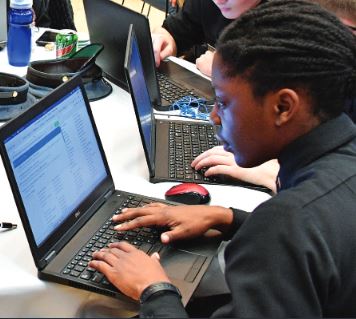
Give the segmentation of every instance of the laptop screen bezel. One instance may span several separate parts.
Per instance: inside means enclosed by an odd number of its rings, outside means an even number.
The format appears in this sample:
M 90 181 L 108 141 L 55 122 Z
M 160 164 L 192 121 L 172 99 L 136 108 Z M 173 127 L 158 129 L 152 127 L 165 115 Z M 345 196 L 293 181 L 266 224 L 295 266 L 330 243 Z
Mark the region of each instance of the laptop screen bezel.
M 133 41 L 137 41 L 137 37 L 135 35 L 134 28 L 132 23 L 129 28 L 126 50 L 125 55 L 125 60 L 124 65 L 126 77 L 128 84 L 132 100 L 137 121 L 142 143 L 144 149 L 146 160 L 149 170 L 150 175 L 151 177 L 155 175 L 155 141 L 156 123 L 154 118 L 152 102 L 151 102 L 151 120 L 152 124 L 151 135 L 151 149 L 148 149 L 145 139 L 143 130 L 141 124 L 140 115 L 138 111 L 139 106 L 138 106 L 134 95 L 132 86 L 130 78 L 130 73 L 129 66 L 131 62 L 132 50 L 132 45 Z M 138 54 L 139 52 L 141 63 L 142 63 L 140 52 L 140 48 Z
M 94 208 L 102 204 L 107 193 L 114 190 L 114 184 L 94 120 L 86 93 L 82 83 L 80 77 L 76 77 L 63 84 L 30 108 L 0 128 L 0 150 L 6 172 L 20 216 L 31 250 L 37 268 L 42 269 L 46 264 L 46 257 L 54 251 L 57 252 L 61 250 L 69 240 L 96 211 Z M 95 137 L 98 143 L 99 150 L 103 160 L 107 176 L 97 186 L 82 202 L 79 206 L 75 208 L 58 228 L 45 239 L 41 245 L 37 246 L 31 227 L 20 193 L 5 146 L 5 140 L 23 127 L 27 123 L 50 107 L 63 96 L 78 87 L 81 89 L 89 117 L 92 124 Z

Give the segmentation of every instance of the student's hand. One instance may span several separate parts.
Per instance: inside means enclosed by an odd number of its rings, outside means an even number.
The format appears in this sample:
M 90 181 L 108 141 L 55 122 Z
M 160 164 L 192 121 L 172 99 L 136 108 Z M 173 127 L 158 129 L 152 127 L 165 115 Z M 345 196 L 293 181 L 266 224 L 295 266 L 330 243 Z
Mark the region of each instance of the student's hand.
M 105 248 L 93 253 L 93 259 L 89 264 L 90 267 L 94 268 L 100 272 L 117 288 L 126 295 L 136 300 L 138 300 L 145 288 L 154 283 L 161 282 L 170 282 L 159 261 L 159 255 L 155 253 L 149 256 L 126 242 L 117 242 L 109 245 L 109 248 Z
M 224 150 L 222 146 L 217 146 L 201 154 L 196 158 L 193 161 L 191 165 L 195 170 L 199 170 L 205 167 L 209 168 L 205 171 L 205 176 L 222 175 L 226 175 L 236 179 L 258 185 L 264 186 L 270 189 L 274 192 L 276 192 L 276 186 L 275 182 L 279 169 L 279 165 L 277 160 L 271 160 L 253 168 L 242 168 L 236 164 L 233 154 Z
M 161 28 L 156 29 L 154 33 L 152 33 L 152 38 L 154 54 L 156 66 L 159 67 L 161 61 L 167 57 L 170 56 L 175 56 L 177 53 L 177 48 L 175 40 L 167 30 L 161 27 Z
M 226 208 L 215 206 L 206 206 L 200 205 L 190 206 L 186 205 L 178 206 L 169 206 L 159 203 L 152 203 L 140 208 L 126 208 L 122 210 L 122 213 L 113 217 L 114 222 L 123 223 L 116 226 L 115 230 L 120 231 L 128 230 L 140 227 L 154 226 L 167 227 L 170 229 L 161 234 L 161 241 L 166 244 L 176 240 L 198 237 L 206 233 L 209 229 L 213 228 L 222 232 L 226 231 L 232 223 L 233 216 L 231 210 Z
M 177 0 L 170 0 L 171 6 L 175 7 L 177 4 Z
M 215 53 L 214 53 L 210 51 L 206 51 L 205 53 L 201 55 L 197 60 L 196 58 L 196 65 L 197 69 L 205 75 L 211 77 L 212 69 L 212 64 L 214 56 Z

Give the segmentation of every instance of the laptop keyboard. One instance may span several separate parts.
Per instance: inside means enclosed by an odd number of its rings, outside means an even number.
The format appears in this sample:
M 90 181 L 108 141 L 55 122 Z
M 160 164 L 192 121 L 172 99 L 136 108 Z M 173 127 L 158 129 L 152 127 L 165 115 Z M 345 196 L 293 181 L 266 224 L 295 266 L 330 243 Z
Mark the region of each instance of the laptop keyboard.
M 92 254 L 96 251 L 108 246 L 111 243 L 122 241 L 128 242 L 148 254 L 161 251 L 164 246 L 162 244 L 160 240 L 160 235 L 161 231 L 155 228 L 150 228 L 144 227 L 135 229 L 128 231 L 118 231 L 114 230 L 115 223 L 114 225 L 112 222 L 110 217 L 78 252 L 70 262 L 66 266 L 63 270 L 62 273 L 69 276 L 80 278 L 86 281 L 90 281 L 105 286 L 112 286 L 104 276 L 104 275 L 87 265 L 92 258 Z M 129 195 L 119 208 L 113 212 L 113 215 L 119 214 L 123 208 L 141 207 L 152 202 L 147 198 L 143 198 L 139 196 Z
M 163 74 L 158 72 L 157 71 L 157 75 L 160 89 L 161 98 L 165 99 L 167 101 L 172 104 L 183 97 L 189 95 L 198 98 L 198 96 L 191 90 L 185 89 L 178 85 Z
M 184 122 L 178 123 L 174 122 L 170 122 L 169 127 L 169 178 L 195 182 L 207 181 L 216 182 L 219 180 L 215 177 L 204 177 L 204 169 L 199 171 L 194 170 L 191 166 L 191 162 L 199 155 L 205 151 L 215 146 L 219 145 L 219 143 L 215 136 L 213 126 L 205 124 L 185 124 Z

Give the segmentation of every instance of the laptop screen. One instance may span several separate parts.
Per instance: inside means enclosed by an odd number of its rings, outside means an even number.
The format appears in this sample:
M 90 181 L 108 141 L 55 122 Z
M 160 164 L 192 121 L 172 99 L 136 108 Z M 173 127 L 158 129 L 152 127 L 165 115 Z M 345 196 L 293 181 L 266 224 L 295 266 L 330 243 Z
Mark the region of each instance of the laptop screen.
M 82 91 L 78 86 L 43 111 L 5 139 L 4 143 L 33 234 L 36 243 L 39 247 L 66 219 L 78 206 L 108 175 L 102 158 L 88 113 Z
M 154 165 L 152 141 L 153 123 L 152 106 L 146 83 L 137 40 L 133 31 L 133 29 L 131 29 L 129 40 L 129 54 L 126 61 L 126 67 L 130 78 L 131 88 L 131 93 L 135 103 L 141 127 L 145 145 L 145 148 L 148 154 L 152 168 Z

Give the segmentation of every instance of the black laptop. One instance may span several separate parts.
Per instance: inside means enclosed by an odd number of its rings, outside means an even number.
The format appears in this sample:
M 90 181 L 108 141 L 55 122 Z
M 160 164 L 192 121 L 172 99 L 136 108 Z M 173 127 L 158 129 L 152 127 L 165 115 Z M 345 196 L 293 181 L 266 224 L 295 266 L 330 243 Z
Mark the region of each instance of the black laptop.
M 136 229 L 129 232 L 116 232 L 110 219 L 115 214 L 119 214 L 122 208 L 142 206 L 153 201 L 162 201 L 139 195 L 116 190 L 83 86 L 79 78 L 73 78 L 25 112 L 0 128 L 0 149 L 6 171 L 40 278 L 117 297 L 124 296 L 108 282 L 104 276 L 88 266 L 92 253 L 115 241 L 125 240 L 147 253 L 159 252 L 161 256 L 161 263 L 174 284 L 181 290 L 184 304 L 188 301 L 202 277 L 219 245 L 217 240 L 204 239 L 179 243 L 174 246 L 163 246 L 159 240 L 160 230 L 153 228 Z
M 144 72 L 153 107 L 158 110 L 168 110 L 170 105 L 177 100 L 188 95 L 203 98 L 208 101 L 214 100 L 214 93 L 210 82 L 204 78 L 171 61 L 163 61 L 157 70 L 155 65 L 149 21 L 144 15 L 109 0 L 84 0 L 84 5 L 90 37 L 91 42 L 96 42 L 104 44 L 104 49 L 96 61 L 103 70 L 108 78 L 116 84 L 127 90 L 128 88 L 124 71 L 124 64 L 125 50 L 129 25 L 133 24 L 137 35 L 140 51 L 145 53 L 142 57 Z
M 139 45 L 135 33 L 133 25 L 130 25 L 127 43 L 125 61 L 125 70 L 127 79 L 129 86 L 142 141 L 149 170 L 151 182 L 175 181 L 200 183 L 237 185 L 269 192 L 265 187 L 254 185 L 233 179 L 226 176 L 222 176 L 204 177 L 204 170 L 200 171 L 196 171 L 190 166 L 193 159 L 203 152 L 220 144 L 216 138 L 216 127 L 208 123 L 204 123 L 200 121 L 176 121 L 165 119 L 155 119 L 147 87 L 143 73 L 143 69 Z

